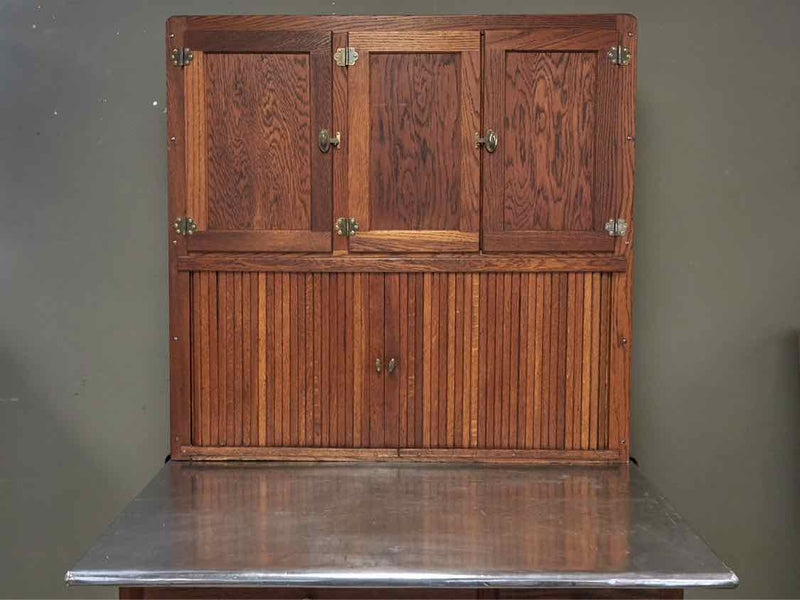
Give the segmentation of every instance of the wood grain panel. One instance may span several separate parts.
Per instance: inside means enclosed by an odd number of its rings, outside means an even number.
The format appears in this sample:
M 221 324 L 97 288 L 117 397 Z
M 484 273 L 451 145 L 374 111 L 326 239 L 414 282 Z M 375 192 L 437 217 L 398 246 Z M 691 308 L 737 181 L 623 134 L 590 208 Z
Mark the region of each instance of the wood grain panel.
M 586 28 L 616 30 L 619 15 L 607 14 L 584 14 L 550 15 L 511 14 L 507 15 L 451 15 L 441 16 L 429 15 L 407 16 L 329 15 L 319 16 L 277 15 L 231 15 L 172 17 L 169 22 L 179 19 L 185 20 L 190 32 L 209 30 L 238 30 L 301 31 L 313 29 L 387 33 L 395 31 L 413 35 L 425 31 L 534 29 L 543 28 Z
M 621 78 L 621 99 L 618 126 L 618 136 L 625 141 L 619 151 L 621 168 L 620 178 L 621 216 L 629 222 L 628 236 L 617 239 L 616 252 L 626 259 L 626 272 L 611 279 L 611 319 L 610 334 L 609 414 L 608 443 L 610 448 L 619 449 L 622 459 L 627 459 L 629 450 L 631 361 L 632 341 L 632 303 L 633 245 L 635 230 L 633 215 L 635 146 L 636 132 L 635 124 L 636 84 L 638 36 L 636 18 L 630 15 L 619 15 L 618 20 L 620 39 L 631 51 L 631 61 Z
M 240 54 L 216 53 L 206 55 L 206 83 L 208 126 L 208 190 L 209 230 L 310 229 L 311 169 L 310 61 L 308 54 Z
M 177 236 L 171 228 L 167 237 L 169 264 L 169 326 L 170 346 L 169 351 L 170 397 L 170 447 L 172 456 L 178 456 L 180 446 L 191 441 L 191 309 L 190 274 L 178 270 L 178 257 L 186 253 L 185 236 Z M 187 159 L 185 99 L 187 95 L 185 76 L 179 69 L 171 68 L 171 48 L 184 46 L 185 17 L 173 17 L 167 23 L 165 34 L 165 51 L 164 55 L 167 89 L 168 222 L 172 223 L 187 212 Z
M 178 269 L 185 271 L 217 271 L 221 270 L 238 271 L 303 272 L 486 272 L 504 270 L 520 272 L 569 272 L 600 271 L 617 272 L 624 271 L 627 263 L 623 256 L 600 256 L 567 254 L 549 255 L 533 255 L 519 254 L 475 256 L 471 255 L 441 254 L 434 256 L 350 256 L 346 255 L 328 256 L 303 256 L 276 254 L 267 256 L 256 254 L 225 254 L 186 257 L 177 259 Z
M 370 57 L 370 217 L 370 228 L 376 230 L 450 230 L 459 228 L 459 172 L 456 163 L 461 151 L 460 137 L 452 134 L 459 129 L 459 112 L 452 108 L 458 104 L 459 60 L 458 54 L 409 53 L 376 53 Z
M 350 44 L 358 48 L 359 60 L 348 72 L 348 123 L 350 131 L 348 154 L 348 209 L 359 224 L 359 234 L 349 240 L 350 252 L 426 252 L 451 251 L 474 252 L 478 251 L 479 199 L 479 154 L 474 145 L 474 136 L 478 129 L 480 104 L 479 76 L 480 33 L 472 32 L 422 32 L 413 35 L 356 33 L 349 35 Z M 468 240 L 440 234 L 448 232 L 472 233 Z M 368 232 L 380 232 L 378 237 L 368 237 Z M 418 231 L 425 232 L 418 236 L 404 235 Z
M 505 131 L 506 180 L 503 218 L 504 230 L 591 230 L 593 226 L 592 196 L 595 83 L 595 54 L 589 53 L 508 52 L 507 56 L 505 91 L 505 111 L 510 121 Z

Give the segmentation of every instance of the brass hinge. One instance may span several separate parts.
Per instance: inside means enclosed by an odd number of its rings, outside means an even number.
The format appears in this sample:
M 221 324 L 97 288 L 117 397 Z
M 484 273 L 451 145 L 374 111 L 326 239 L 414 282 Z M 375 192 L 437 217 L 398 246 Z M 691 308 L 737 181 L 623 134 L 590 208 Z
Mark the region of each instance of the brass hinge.
M 627 222 L 623 219 L 612 219 L 605 223 L 604 229 L 610 236 L 615 237 L 620 237 L 624 236 L 627 232 L 628 226 Z
M 339 217 L 336 222 L 336 231 L 339 236 L 349 237 L 355 235 L 358 230 L 358 224 L 354 218 L 348 217 Z
M 192 235 L 197 229 L 197 225 L 191 217 L 183 216 L 176 219 L 173 224 L 173 228 L 178 235 Z
M 619 45 L 621 46 L 613 46 L 608 50 L 607 55 L 608 60 L 613 64 L 621 66 L 626 66 L 630 63 L 631 57 L 630 51 L 627 47 Z
M 339 67 L 351 66 L 355 64 L 359 55 L 355 48 L 351 47 L 339 47 L 334 54 L 334 60 Z
M 193 52 L 188 48 L 182 48 L 174 48 L 171 53 L 171 61 L 174 66 L 183 67 L 187 66 L 191 62 L 193 58 Z

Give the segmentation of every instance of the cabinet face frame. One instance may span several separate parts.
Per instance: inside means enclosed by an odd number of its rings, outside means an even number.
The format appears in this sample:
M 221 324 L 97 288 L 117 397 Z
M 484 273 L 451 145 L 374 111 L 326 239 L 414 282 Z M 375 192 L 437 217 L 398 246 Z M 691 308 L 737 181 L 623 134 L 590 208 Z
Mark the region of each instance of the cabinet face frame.
M 169 176 L 169 224 L 186 213 L 185 77 L 186 70 L 171 66 L 170 49 L 187 46 L 193 35 L 230 30 L 238 32 L 315 31 L 333 32 L 333 48 L 348 44 L 347 32 L 414 31 L 512 30 L 559 27 L 593 28 L 618 32 L 618 39 L 631 50 L 632 60 L 620 73 L 619 163 L 621 168 L 619 217 L 629 221 L 628 235 L 613 240 L 613 253 L 583 253 L 466 255 L 449 253 L 413 256 L 386 252 L 371 256 L 345 255 L 348 239 L 333 236 L 334 254 L 301 255 L 285 249 L 272 254 L 254 252 L 208 253 L 188 252 L 188 236 L 176 235 L 169 226 L 171 451 L 174 459 L 206 459 L 225 458 L 293 460 L 444 460 L 550 462 L 567 461 L 615 462 L 627 460 L 628 452 L 631 324 L 632 216 L 634 153 L 634 114 L 637 52 L 636 19 L 627 15 L 399 17 L 264 17 L 205 16 L 173 17 L 167 22 L 165 63 L 167 67 L 168 100 L 167 133 Z M 190 369 L 190 272 L 203 271 L 412 273 L 416 272 L 578 272 L 587 270 L 611 272 L 611 323 L 608 450 L 593 452 L 482 450 L 354 448 L 211 448 L 191 445 Z M 333 130 L 346 131 L 348 69 L 332 67 Z M 331 151 L 333 167 L 333 216 L 347 213 L 347 152 Z

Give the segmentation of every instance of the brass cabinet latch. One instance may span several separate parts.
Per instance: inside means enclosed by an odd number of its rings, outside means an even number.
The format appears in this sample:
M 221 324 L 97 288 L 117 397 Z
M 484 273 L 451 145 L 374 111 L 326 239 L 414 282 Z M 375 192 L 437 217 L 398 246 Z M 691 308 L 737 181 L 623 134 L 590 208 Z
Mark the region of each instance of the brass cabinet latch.
M 324 153 L 326 153 L 330 150 L 331 146 L 339 147 L 341 143 L 341 133 L 337 131 L 333 137 L 327 129 L 321 129 L 319 133 L 318 140 L 319 149 Z
M 358 224 L 354 218 L 348 217 L 341 217 L 336 220 L 336 231 L 339 236 L 349 237 L 355 235 L 358 230 Z
M 183 67 L 187 66 L 191 62 L 193 58 L 193 52 L 188 48 L 182 48 L 174 48 L 171 53 L 171 61 L 174 66 Z
M 341 67 L 351 66 L 355 64 L 359 55 L 355 48 L 351 47 L 339 47 L 334 54 L 334 59 L 337 65 Z
M 494 152 L 498 145 L 498 138 L 497 134 L 493 130 L 489 129 L 485 137 L 481 137 L 477 131 L 475 137 L 475 146 L 479 147 L 483 146 L 487 152 L 492 153 Z
M 394 358 L 390 358 L 386 365 L 386 369 L 389 374 L 393 374 L 397 368 L 399 362 Z M 382 372 L 384 364 L 380 357 L 375 359 L 375 369 L 376 373 L 380 374 Z
M 621 46 L 612 46 L 607 53 L 607 57 L 612 64 L 622 66 L 626 66 L 630 63 L 631 57 L 630 51 L 627 47 L 619 45 Z
M 191 235 L 197 230 L 197 226 L 191 217 L 183 216 L 177 218 L 173 223 L 173 228 L 178 235 Z
M 612 219 L 605 223 L 604 228 L 609 235 L 613 237 L 620 237 L 624 236 L 627 232 L 628 226 L 627 222 L 623 219 Z

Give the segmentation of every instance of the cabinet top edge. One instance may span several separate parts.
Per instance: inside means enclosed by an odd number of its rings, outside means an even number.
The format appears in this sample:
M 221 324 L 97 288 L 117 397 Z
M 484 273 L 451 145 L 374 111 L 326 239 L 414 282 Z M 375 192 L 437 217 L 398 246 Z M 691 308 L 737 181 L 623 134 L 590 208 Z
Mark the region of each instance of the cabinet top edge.
M 608 14 L 494 15 L 178 15 L 168 18 L 167 23 L 195 29 L 234 28 L 241 29 L 324 29 L 334 31 L 377 30 L 443 30 L 465 28 L 493 29 L 539 27 L 590 27 L 613 30 L 622 26 L 622 21 L 626 20 L 629 27 L 636 22 L 636 16 L 626 13 Z

